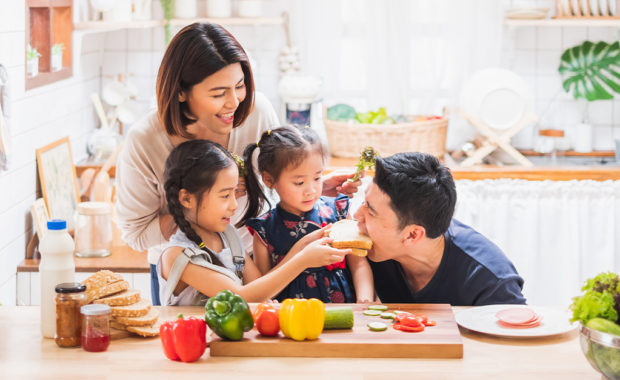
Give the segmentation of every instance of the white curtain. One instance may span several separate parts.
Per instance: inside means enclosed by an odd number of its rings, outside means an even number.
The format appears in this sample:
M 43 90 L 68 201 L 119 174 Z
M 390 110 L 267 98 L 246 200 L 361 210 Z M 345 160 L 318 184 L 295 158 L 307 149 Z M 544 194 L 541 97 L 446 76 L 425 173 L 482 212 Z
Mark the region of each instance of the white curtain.
M 524 292 L 529 304 L 569 306 L 572 298 L 580 293 L 580 289 L 586 279 L 604 271 L 620 272 L 620 181 L 557 181 L 533 181 L 502 179 L 475 181 L 462 180 L 457 182 L 458 197 L 455 218 L 473 227 L 499 246 L 513 262 L 525 281 Z
M 389 113 L 420 114 L 440 114 L 444 106 L 455 108 L 462 83 L 474 72 L 485 67 L 496 66 L 500 63 L 502 39 L 503 2 L 495 0 L 295 0 L 284 3 L 290 13 L 292 42 L 300 49 L 303 72 L 323 78 L 323 94 L 327 105 L 345 101 L 362 111 L 385 106 Z M 458 146 L 473 130 L 453 117 L 448 133 L 448 147 Z

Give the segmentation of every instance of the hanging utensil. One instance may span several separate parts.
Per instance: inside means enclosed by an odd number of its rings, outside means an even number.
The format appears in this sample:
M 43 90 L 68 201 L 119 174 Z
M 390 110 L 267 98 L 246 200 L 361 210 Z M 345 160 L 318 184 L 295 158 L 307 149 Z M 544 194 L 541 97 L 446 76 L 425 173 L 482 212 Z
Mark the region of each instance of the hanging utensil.
M 100 98 L 98 94 L 96 93 L 92 93 L 91 95 L 91 99 L 93 103 L 96 112 L 99 118 L 101 123 L 101 127 L 107 129 L 109 128 L 109 126 L 106 115 L 104 111 L 102 103 Z

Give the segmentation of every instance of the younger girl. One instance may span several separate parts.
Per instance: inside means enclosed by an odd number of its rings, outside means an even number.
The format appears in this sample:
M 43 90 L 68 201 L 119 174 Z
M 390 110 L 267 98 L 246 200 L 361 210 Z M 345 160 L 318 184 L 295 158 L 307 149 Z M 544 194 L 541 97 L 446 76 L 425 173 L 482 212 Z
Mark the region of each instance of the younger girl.
M 328 224 L 347 217 L 350 198 L 341 194 L 335 198 L 321 197 L 322 179 L 325 160 L 325 151 L 316 133 L 311 128 L 290 126 L 264 132 L 258 143 L 248 145 L 244 152 L 244 160 L 248 166 L 246 181 L 248 196 L 248 209 L 243 218 L 254 237 L 254 259 L 261 272 L 270 275 L 294 258 L 289 252 L 296 242 L 306 245 L 306 235 Z M 347 261 L 350 273 L 343 261 L 334 265 L 309 268 L 294 279 L 276 298 L 280 301 L 287 298 L 318 298 L 325 302 L 370 302 L 374 300 L 372 273 L 368 262 L 365 257 L 349 255 Z M 276 207 L 259 217 L 255 217 L 267 199 L 261 188 L 252 164 L 252 153 L 258 148 L 258 170 L 266 187 L 275 190 L 281 200 Z
M 218 144 L 204 140 L 191 140 L 181 144 L 172 151 L 166 162 L 165 176 L 165 192 L 169 211 L 179 229 L 171 238 L 157 265 L 161 300 L 163 305 L 199 305 L 222 290 L 229 289 L 240 295 L 249 302 L 264 301 L 273 297 L 306 268 L 330 264 L 341 261 L 350 250 L 339 250 L 328 246 L 329 240 L 320 236 L 321 231 L 317 232 L 304 247 L 294 246 L 292 257 L 286 264 L 262 277 L 255 264 L 244 251 L 238 235 L 230 220 L 237 207 L 235 192 L 240 174 L 232 155 Z

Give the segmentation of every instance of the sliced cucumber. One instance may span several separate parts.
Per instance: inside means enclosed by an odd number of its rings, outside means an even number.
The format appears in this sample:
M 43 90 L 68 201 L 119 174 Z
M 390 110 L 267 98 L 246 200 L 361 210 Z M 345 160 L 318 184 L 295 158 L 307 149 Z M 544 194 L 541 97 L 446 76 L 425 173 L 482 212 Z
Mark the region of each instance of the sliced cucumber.
M 325 311 L 324 329 L 351 329 L 354 324 L 354 317 L 352 307 L 346 306 L 342 307 L 327 307 Z
M 386 311 L 388 308 L 388 306 L 384 305 L 371 305 L 367 308 L 370 310 Z
M 392 312 L 382 312 L 380 315 L 381 318 L 386 319 L 395 319 L 396 316 L 397 315 Z
M 387 329 L 387 325 L 385 323 L 381 322 L 371 322 L 367 325 L 370 331 L 384 331 Z
M 378 310 L 364 310 L 363 313 L 364 315 L 371 316 L 379 316 L 382 312 Z

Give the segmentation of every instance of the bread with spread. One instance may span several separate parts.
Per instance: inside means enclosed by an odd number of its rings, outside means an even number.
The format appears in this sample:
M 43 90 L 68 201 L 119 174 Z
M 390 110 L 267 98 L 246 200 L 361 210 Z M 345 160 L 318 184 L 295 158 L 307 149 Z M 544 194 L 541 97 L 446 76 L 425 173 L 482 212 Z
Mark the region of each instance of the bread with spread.
M 366 235 L 362 234 L 359 230 L 357 221 L 348 219 L 343 219 L 333 224 L 327 233 L 327 234 L 333 241 L 331 244 L 332 247 L 342 249 L 351 249 L 353 254 L 359 256 L 367 256 L 367 251 L 372 248 L 372 240 Z

